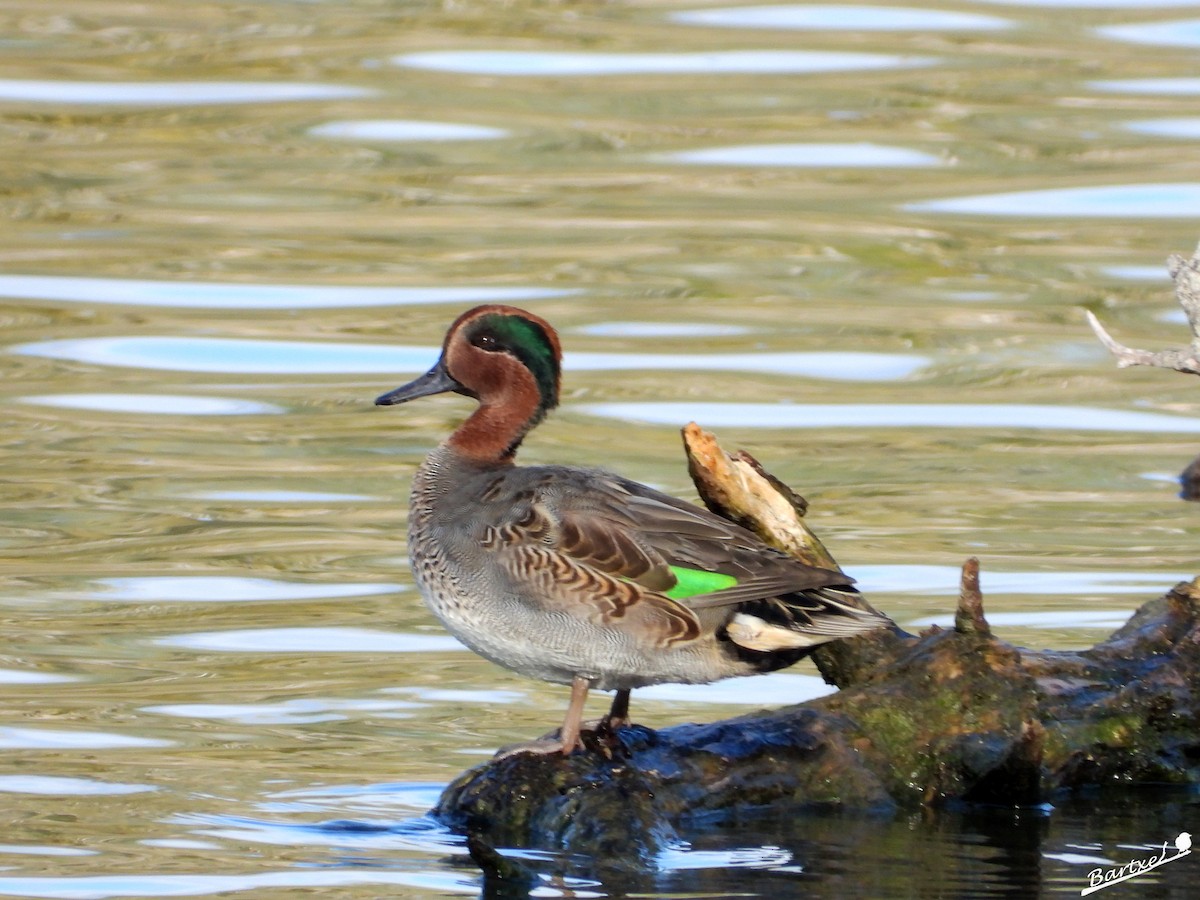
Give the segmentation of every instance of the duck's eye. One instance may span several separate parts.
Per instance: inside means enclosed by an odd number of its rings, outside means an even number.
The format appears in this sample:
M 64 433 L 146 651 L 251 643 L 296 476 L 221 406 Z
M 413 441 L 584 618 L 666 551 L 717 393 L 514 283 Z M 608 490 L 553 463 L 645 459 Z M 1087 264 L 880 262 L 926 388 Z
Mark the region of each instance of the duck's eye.
M 501 349 L 499 342 L 493 335 L 485 333 L 472 338 L 471 342 L 473 346 L 488 352 L 495 352 Z

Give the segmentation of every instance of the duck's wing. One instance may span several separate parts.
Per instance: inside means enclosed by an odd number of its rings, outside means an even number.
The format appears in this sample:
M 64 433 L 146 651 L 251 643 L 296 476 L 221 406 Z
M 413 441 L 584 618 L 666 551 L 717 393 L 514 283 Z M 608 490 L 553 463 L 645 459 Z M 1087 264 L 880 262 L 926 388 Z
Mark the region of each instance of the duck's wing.
M 512 470 L 483 493 L 491 508 L 478 527 L 478 542 L 486 552 L 497 554 L 503 570 L 516 583 L 520 597 L 529 602 L 597 624 L 633 632 L 652 645 L 663 647 L 700 638 L 704 630 L 695 612 L 665 594 L 676 582 L 667 560 L 616 521 L 590 514 L 592 507 L 580 495 L 583 485 L 567 486 L 561 481 L 578 470 L 553 470 L 538 477 L 540 470 Z
M 554 492 L 545 498 L 548 514 L 557 521 L 559 551 L 591 567 L 638 583 L 692 609 L 731 605 L 826 587 L 853 584 L 853 579 L 837 571 L 809 566 L 763 543 L 757 536 L 703 508 L 620 477 L 589 473 L 586 490 L 566 490 L 561 480 L 554 480 Z
M 855 605 L 853 579 L 840 572 L 809 566 L 763 543 L 756 535 L 704 509 L 624 478 L 592 470 L 542 467 L 512 471 L 520 480 L 503 493 L 503 512 L 490 516 L 484 544 L 509 556 L 511 568 L 544 604 L 612 627 L 632 627 L 661 646 L 700 637 L 702 610 L 737 607 L 727 625 L 734 640 L 754 650 L 803 647 L 877 628 L 887 619 Z
M 630 528 L 635 539 L 662 559 L 676 582 L 663 593 L 694 612 L 720 608 L 727 610 L 726 633 L 735 643 L 747 649 L 762 652 L 806 650 L 818 644 L 867 632 L 890 624 L 889 618 L 862 604 L 850 577 L 840 572 L 808 565 L 766 544 L 753 533 L 698 506 L 626 480 L 618 480 L 616 487 L 627 494 L 618 508 L 588 519 L 591 532 Z

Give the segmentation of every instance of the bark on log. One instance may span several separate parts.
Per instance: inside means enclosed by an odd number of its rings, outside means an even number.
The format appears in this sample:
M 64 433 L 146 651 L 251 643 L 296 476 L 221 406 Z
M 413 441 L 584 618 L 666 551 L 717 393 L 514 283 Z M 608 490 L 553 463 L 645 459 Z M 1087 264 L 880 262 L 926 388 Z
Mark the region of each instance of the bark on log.
M 1097 646 L 1076 653 L 1020 649 L 993 636 L 984 616 L 977 561 L 967 560 L 953 629 L 932 628 L 915 636 L 896 628 L 826 645 L 817 660 L 824 677 L 841 688 L 838 693 L 798 705 L 704 725 L 684 725 L 657 731 L 634 725 L 612 734 L 587 733 L 587 751 L 568 756 L 522 753 L 498 759 L 463 774 L 446 789 L 432 815 L 467 836 L 474 859 L 494 874 L 507 864 L 494 847 L 571 851 L 617 867 L 643 867 L 659 852 L 706 825 L 733 822 L 762 811 L 818 809 L 872 810 L 960 801 L 1012 805 L 1037 805 L 1071 789 L 1112 784 L 1200 784 L 1200 578 L 1143 605 L 1123 627 Z M 802 520 L 806 504 L 745 454 L 729 457 L 693 424 L 684 430 L 690 467 L 705 503 L 805 560 L 836 565 Z

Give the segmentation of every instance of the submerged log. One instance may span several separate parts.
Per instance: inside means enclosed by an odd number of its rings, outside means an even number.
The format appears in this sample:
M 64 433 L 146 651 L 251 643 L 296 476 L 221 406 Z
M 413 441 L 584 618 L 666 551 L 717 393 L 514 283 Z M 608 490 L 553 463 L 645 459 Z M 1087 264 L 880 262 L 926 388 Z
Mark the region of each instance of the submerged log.
M 1200 578 L 1143 605 L 1120 630 L 1087 651 L 1059 652 L 1025 650 L 994 637 L 984 615 L 977 560 L 966 561 L 954 627 L 908 634 L 897 627 L 822 646 L 814 658 L 825 679 L 841 688 L 836 694 L 781 709 L 703 725 L 683 725 L 656 731 L 635 724 L 612 733 L 586 733 L 587 751 L 568 756 L 519 753 L 494 760 L 463 774 L 446 789 L 432 815 L 467 836 L 475 860 L 494 870 L 500 859 L 490 847 L 574 851 L 613 866 L 643 867 L 654 855 L 705 826 L 734 822 L 767 810 L 880 810 L 957 802 L 1034 806 L 1072 789 L 1113 784 L 1200 784 Z M 692 475 L 706 504 L 805 561 L 837 566 L 803 521 L 806 504 L 744 453 L 731 458 L 693 424 L 684 433 Z

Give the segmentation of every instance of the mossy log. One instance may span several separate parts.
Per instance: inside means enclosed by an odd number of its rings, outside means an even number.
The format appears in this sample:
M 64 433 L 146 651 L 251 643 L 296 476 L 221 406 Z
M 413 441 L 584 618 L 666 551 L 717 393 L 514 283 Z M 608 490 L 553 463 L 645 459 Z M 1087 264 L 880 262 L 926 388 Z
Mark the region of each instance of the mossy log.
M 446 789 L 432 815 L 468 837 L 473 856 L 488 869 L 505 864 L 490 848 L 525 848 L 571 852 L 636 867 L 693 831 L 717 823 L 732 823 L 765 810 L 881 810 L 958 802 L 1015 805 L 1039 805 L 1070 789 L 1117 784 L 1200 784 L 1200 578 L 1143 605 L 1124 626 L 1100 644 L 1079 652 L 1031 651 L 994 637 L 984 617 L 977 561 L 967 560 L 954 627 L 909 634 L 896 627 L 824 646 L 813 656 L 825 679 L 841 688 L 835 694 L 786 708 L 703 725 L 683 725 L 656 731 L 641 726 L 585 735 L 587 750 L 568 757 L 517 752 L 465 772 Z M 837 565 L 804 524 L 805 502 L 744 454 L 730 457 L 693 424 L 683 431 L 691 471 L 701 496 L 711 509 L 745 525 L 805 561 L 826 566 Z

